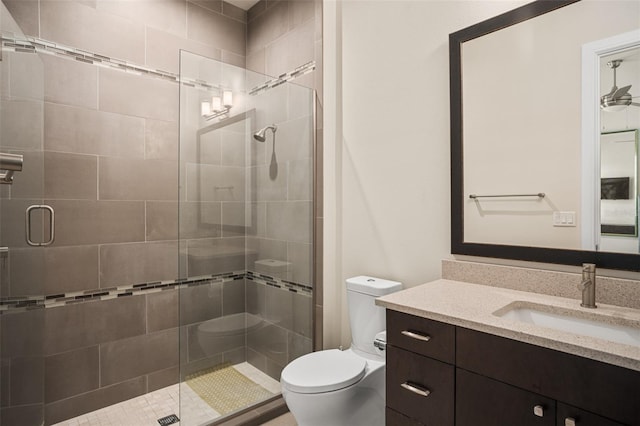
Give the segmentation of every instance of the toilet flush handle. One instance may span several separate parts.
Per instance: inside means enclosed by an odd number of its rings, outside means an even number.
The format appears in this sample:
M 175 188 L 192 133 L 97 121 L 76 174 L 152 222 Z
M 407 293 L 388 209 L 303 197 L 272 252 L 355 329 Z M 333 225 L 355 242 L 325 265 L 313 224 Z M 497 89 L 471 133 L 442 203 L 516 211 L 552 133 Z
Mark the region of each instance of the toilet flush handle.
M 387 340 L 386 335 L 386 331 L 382 331 L 375 336 L 373 344 L 375 348 L 376 348 L 381 351 L 385 351 L 386 350 Z

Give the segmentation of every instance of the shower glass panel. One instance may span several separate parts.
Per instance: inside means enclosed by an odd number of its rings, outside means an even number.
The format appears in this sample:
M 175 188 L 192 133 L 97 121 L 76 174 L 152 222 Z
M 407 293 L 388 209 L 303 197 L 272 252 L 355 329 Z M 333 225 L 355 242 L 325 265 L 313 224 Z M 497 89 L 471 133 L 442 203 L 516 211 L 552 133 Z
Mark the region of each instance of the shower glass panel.
M 234 415 L 280 395 L 279 377 L 287 362 L 312 351 L 313 236 L 312 227 L 313 198 L 314 94 L 312 90 L 287 82 L 253 90 L 272 80 L 264 75 L 187 52 L 181 52 L 179 237 L 180 241 L 180 276 L 183 281 L 180 291 L 180 424 L 201 424 Z M 262 141 L 253 136 L 268 125 Z
M 4 426 L 18 425 L 22 426 L 41 425 L 44 421 L 44 359 L 47 349 L 45 338 L 45 309 L 42 310 L 47 282 L 46 262 L 48 249 L 44 247 L 32 247 L 27 244 L 25 214 L 28 206 L 44 205 L 43 139 L 44 69 L 42 58 L 28 49 L 2 50 L 0 62 L 0 153 L 23 155 L 23 170 L 15 172 L 12 184 L 0 184 L 0 423 Z M 49 232 L 47 216 L 39 208 L 31 214 L 30 237 L 37 244 L 46 240 Z M 24 39 L 23 35 L 4 3 L 0 3 L 0 29 L 3 36 L 10 35 L 17 39 Z

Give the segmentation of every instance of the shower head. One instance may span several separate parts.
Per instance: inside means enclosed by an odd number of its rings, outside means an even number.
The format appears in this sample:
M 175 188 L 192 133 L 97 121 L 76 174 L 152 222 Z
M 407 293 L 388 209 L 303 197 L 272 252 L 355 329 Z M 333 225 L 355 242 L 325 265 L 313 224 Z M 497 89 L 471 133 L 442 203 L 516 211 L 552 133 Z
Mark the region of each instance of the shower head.
M 277 125 L 273 124 L 263 128 L 256 132 L 253 136 L 256 140 L 260 142 L 265 142 L 266 140 L 266 136 L 265 136 L 267 129 L 271 129 L 274 134 L 277 130 Z

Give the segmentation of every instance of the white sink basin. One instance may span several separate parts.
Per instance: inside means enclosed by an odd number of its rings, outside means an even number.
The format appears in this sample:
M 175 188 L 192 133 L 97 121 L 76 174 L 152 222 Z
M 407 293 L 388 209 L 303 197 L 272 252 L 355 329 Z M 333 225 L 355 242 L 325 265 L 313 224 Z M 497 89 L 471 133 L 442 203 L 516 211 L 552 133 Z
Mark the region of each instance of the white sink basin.
M 601 315 L 563 309 L 523 302 L 516 302 L 496 311 L 494 315 L 507 319 L 531 324 L 552 329 L 634 346 L 640 347 L 640 323 L 613 316 Z

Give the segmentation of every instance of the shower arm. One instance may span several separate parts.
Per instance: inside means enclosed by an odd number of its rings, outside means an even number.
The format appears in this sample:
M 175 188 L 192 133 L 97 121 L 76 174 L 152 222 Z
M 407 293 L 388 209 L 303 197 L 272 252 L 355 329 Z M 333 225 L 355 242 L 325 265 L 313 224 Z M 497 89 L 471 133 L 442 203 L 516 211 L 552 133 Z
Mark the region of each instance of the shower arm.
M 0 153 L 0 170 L 5 171 L 2 173 L 0 173 L 0 184 L 13 184 L 13 173 L 22 171 L 23 163 L 23 155 L 12 154 L 6 153 Z

